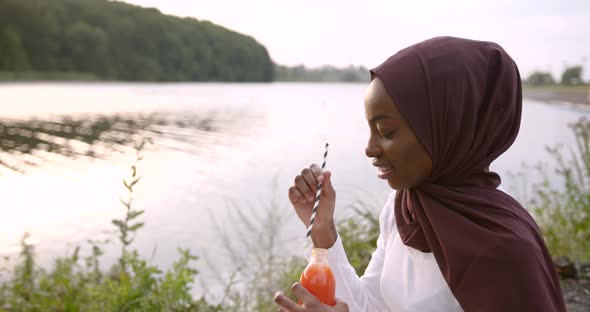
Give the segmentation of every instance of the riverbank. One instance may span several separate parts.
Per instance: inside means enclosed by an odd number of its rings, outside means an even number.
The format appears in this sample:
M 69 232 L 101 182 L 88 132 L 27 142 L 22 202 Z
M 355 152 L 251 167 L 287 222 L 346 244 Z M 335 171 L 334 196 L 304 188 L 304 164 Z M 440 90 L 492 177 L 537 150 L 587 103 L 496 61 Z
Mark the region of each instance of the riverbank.
M 568 312 L 586 312 L 590 306 L 590 279 L 585 278 L 581 279 L 566 279 L 561 281 L 561 285 Z
M 558 85 L 554 86 L 525 86 L 523 89 L 523 97 L 534 100 L 546 102 L 556 102 L 569 103 L 581 105 L 590 105 L 590 97 L 589 90 L 590 86 L 586 85 L 580 86 L 565 86 Z

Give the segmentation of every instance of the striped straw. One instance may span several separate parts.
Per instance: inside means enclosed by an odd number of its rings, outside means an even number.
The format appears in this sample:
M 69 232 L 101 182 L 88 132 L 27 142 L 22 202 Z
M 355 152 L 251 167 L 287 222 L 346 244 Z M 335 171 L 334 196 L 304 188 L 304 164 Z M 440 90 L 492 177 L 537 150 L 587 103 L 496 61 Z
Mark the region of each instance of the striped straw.
M 314 206 L 310 220 L 309 226 L 307 231 L 306 238 L 308 238 L 311 234 L 312 228 L 315 220 L 316 214 L 319 204 L 320 197 L 323 183 L 323 181 L 319 182 L 316 193 L 315 201 Z M 326 143 L 325 148 L 325 152 L 323 158 L 323 162 L 321 167 L 322 173 L 325 167 L 328 152 L 328 148 L 329 144 L 327 143 Z

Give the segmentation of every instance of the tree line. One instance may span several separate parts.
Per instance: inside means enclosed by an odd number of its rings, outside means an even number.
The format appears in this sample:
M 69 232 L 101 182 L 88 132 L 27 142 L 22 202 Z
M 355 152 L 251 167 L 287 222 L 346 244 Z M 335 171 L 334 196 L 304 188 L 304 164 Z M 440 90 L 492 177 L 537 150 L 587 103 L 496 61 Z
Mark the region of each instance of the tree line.
M 583 65 L 575 65 L 573 66 L 566 67 L 562 73 L 559 81 L 554 78 L 551 72 L 547 71 L 535 71 L 531 73 L 528 77 L 525 82 L 530 85 L 536 86 L 549 85 L 554 85 L 558 84 L 570 86 L 581 85 L 585 84 L 583 77 Z
M 0 0 L 0 72 L 21 73 L 48 72 L 89 74 L 97 79 L 131 81 L 273 81 L 274 66 L 265 47 L 249 36 L 234 32 L 212 23 L 191 18 L 182 18 L 165 15 L 152 8 L 144 8 L 116 1 L 97 0 Z
M 340 68 L 328 65 L 315 68 L 309 68 L 303 65 L 291 66 L 276 65 L 274 76 L 277 81 L 302 81 L 309 82 L 370 82 L 370 77 L 369 70 L 363 66 L 357 66 L 351 65 L 347 67 Z

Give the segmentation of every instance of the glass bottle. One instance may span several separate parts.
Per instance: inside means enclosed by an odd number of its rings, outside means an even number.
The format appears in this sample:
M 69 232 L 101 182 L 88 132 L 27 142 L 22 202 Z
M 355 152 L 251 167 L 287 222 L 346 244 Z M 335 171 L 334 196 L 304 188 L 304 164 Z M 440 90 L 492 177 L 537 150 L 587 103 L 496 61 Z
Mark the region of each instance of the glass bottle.
M 335 279 L 328 263 L 328 249 L 320 248 L 312 248 L 311 258 L 309 263 L 301 275 L 300 282 L 306 289 L 322 302 L 327 305 L 333 306 L 336 304 L 335 299 Z

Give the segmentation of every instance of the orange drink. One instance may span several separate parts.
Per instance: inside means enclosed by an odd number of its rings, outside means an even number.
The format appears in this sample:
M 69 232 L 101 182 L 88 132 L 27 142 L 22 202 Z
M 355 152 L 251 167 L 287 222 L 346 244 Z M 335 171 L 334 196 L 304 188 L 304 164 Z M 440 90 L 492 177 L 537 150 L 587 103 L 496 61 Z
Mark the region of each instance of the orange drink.
M 336 304 L 335 299 L 335 289 L 336 285 L 334 276 L 328 264 L 328 250 L 321 248 L 313 248 L 310 262 L 301 275 L 300 282 L 306 289 L 322 302 L 327 305 L 333 306 Z

